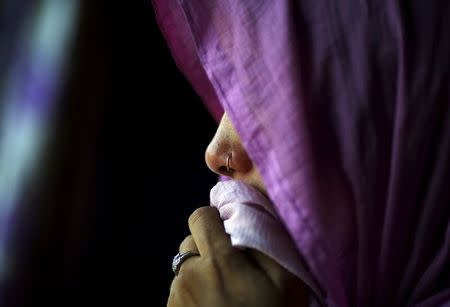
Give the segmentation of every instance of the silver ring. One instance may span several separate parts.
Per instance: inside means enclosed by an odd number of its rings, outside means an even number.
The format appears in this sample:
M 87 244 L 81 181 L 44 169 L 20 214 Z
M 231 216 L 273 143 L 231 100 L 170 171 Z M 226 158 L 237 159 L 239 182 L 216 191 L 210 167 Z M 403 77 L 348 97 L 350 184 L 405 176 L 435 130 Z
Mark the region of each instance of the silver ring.
M 195 252 L 189 251 L 185 252 L 181 252 L 177 253 L 173 259 L 172 264 L 172 269 L 176 276 L 177 275 L 178 275 L 180 269 L 183 262 L 190 257 L 195 256 L 199 256 L 199 254 Z

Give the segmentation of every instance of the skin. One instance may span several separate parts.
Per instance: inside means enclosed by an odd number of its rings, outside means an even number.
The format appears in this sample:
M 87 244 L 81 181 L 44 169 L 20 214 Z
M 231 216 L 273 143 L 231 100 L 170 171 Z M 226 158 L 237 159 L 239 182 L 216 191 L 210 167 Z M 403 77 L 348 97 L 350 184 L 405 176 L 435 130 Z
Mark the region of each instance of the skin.
M 307 289 L 303 282 L 265 255 L 255 250 L 248 249 L 243 250 L 232 247 L 229 236 L 224 231 L 223 224 L 216 208 L 209 206 L 196 209 L 189 218 L 188 224 L 191 234 L 184 239 L 179 248 L 179 252 L 194 251 L 201 255 L 188 258 L 183 264 L 178 275 L 174 277 L 170 291 L 167 306 L 172 307 L 200 307 L 269 306 L 273 307 L 282 306 L 308 306 Z M 216 133 L 205 153 L 205 159 L 208 166 L 213 172 L 246 182 L 266 193 L 262 179 L 246 152 L 237 133 L 226 114 L 224 114 Z M 230 170 L 227 170 L 227 160 L 231 152 Z

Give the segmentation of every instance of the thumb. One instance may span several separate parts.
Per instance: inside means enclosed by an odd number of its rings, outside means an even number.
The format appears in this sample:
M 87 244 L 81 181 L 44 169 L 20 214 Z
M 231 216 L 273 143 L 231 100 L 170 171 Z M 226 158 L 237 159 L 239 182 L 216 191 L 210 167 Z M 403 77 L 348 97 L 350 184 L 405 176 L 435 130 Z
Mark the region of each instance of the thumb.
M 261 252 L 257 250 L 253 249 L 248 249 L 247 252 L 250 257 L 254 260 L 261 270 L 265 272 L 272 281 L 277 285 L 281 284 L 285 278 L 290 278 L 294 275 L 288 271 L 272 258 Z
M 247 250 L 249 256 L 253 259 L 262 271 L 271 279 L 275 286 L 285 292 L 286 296 L 293 300 L 293 302 L 304 302 L 304 306 L 307 306 L 308 296 L 308 289 L 306 284 L 302 280 L 282 266 L 272 258 L 261 252 L 252 248 Z M 299 306 L 303 306 L 301 303 Z

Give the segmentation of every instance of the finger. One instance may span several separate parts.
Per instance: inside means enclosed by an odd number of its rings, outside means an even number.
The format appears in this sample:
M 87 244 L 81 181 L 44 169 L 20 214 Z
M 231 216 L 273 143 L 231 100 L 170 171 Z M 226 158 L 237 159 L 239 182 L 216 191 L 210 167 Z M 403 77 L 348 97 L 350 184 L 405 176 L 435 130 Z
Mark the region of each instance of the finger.
M 181 253 L 190 252 L 194 253 L 194 255 L 186 259 L 180 264 L 180 268 L 177 277 L 185 271 L 184 267 L 186 266 L 185 263 L 191 260 L 190 258 L 199 256 L 199 254 L 198 249 L 192 236 L 193 235 L 188 235 L 182 242 L 179 247 L 179 252 Z
M 189 226 L 191 233 L 201 255 L 208 256 L 213 254 L 217 255 L 229 252 L 232 248 L 230 239 L 224 229 L 223 222 L 220 218 L 219 213 L 216 208 L 208 206 L 199 208 L 193 212 L 189 218 Z
M 169 295 L 166 307 L 175 307 L 180 306 L 179 301 L 177 289 L 177 282 L 174 278 L 171 284 Z
M 193 254 L 195 255 L 190 255 L 186 258 L 182 262 L 179 266 L 179 270 L 177 275 L 176 273 L 176 278 L 174 279 L 179 279 L 186 275 L 186 271 L 191 272 L 187 274 L 190 275 L 192 275 L 193 269 L 193 268 L 197 267 L 199 262 L 198 262 L 200 258 L 199 255 Z
M 199 264 L 195 262 L 199 259 L 196 257 L 191 257 L 182 264 L 179 274 L 172 280 L 167 306 L 174 307 L 179 307 L 198 306 L 198 304 L 195 304 L 193 300 L 195 291 L 195 288 L 198 283 L 197 275 L 196 272 L 198 271 L 196 267 Z
M 253 249 L 248 249 L 247 251 L 250 256 L 255 260 L 257 264 L 270 278 L 275 284 L 279 286 L 287 282 L 298 278 L 290 272 L 273 259 L 265 254 L 257 250 Z
M 192 302 L 192 301 L 189 288 L 187 288 L 187 284 L 184 280 L 179 278 L 175 278 L 172 282 L 170 289 L 170 291 L 166 307 L 180 307 L 195 306 Z
M 299 278 L 283 267 L 273 259 L 259 251 L 249 248 L 248 253 L 257 263 L 260 267 L 269 277 L 276 287 L 283 290 L 286 302 L 294 302 L 298 303 L 298 306 L 308 306 L 309 292 L 307 285 Z
M 197 246 L 192 235 L 189 235 L 184 239 L 180 245 L 179 250 L 179 252 L 185 252 L 189 251 L 192 252 L 199 253 Z

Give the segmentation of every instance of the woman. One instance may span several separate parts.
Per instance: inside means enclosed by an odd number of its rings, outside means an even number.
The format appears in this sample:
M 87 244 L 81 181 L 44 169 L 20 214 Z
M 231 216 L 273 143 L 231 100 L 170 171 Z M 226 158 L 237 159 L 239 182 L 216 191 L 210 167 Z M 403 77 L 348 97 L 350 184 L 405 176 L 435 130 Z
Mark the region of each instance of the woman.
M 207 165 L 218 173 L 257 187 L 269 196 L 281 220 L 319 291 L 315 291 L 318 303 L 329 306 L 448 306 L 450 302 L 450 196 L 448 185 L 450 178 L 450 59 L 450 7 L 446 1 L 423 2 L 418 0 L 405 3 L 352 1 L 283 0 L 243 1 L 163 1 L 153 0 L 158 20 L 178 65 L 216 118 L 226 111 L 215 138 L 206 153 Z M 216 210 L 209 207 L 197 210 L 189 220 L 191 235 L 181 244 L 180 251 L 191 251 L 194 256 L 175 263 L 178 274 L 173 280 L 168 306 L 283 306 L 308 304 L 304 291 L 312 291 L 270 258 L 255 251 L 248 253 L 232 248 Z
M 177 277 L 173 280 L 168 306 L 306 306 L 309 299 L 305 284 L 299 279 L 271 258 L 254 249 L 244 251 L 234 248 L 216 208 L 210 206 L 197 209 L 189 218 L 189 226 L 191 233 L 180 245 L 179 252 L 202 257 L 194 257 L 184 260 L 177 273 Z M 206 152 L 206 162 L 209 168 L 220 175 L 227 176 L 235 180 L 239 180 L 257 188 L 266 194 L 262 179 L 246 152 L 237 133 L 226 114 L 224 114 L 217 131 Z

